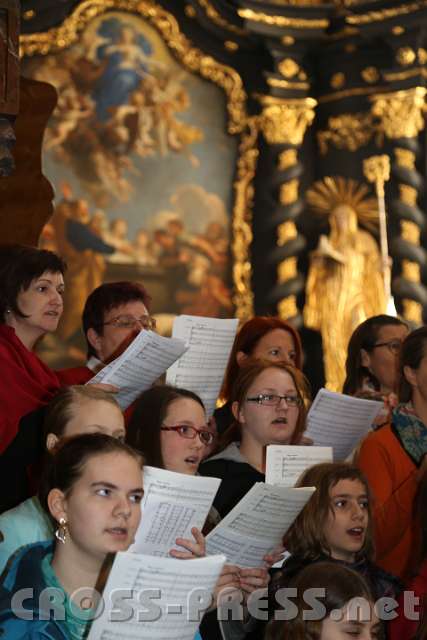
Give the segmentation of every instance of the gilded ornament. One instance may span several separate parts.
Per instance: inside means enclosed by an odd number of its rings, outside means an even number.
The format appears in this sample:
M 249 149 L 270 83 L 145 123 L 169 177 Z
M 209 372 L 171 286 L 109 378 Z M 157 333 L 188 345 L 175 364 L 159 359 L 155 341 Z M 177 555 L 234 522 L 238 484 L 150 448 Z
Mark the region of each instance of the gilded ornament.
M 299 75 L 298 73 L 298 78 L 303 81 L 307 80 L 307 75 L 304 71 L 300 71 Z
M 311 125 L 315 115 L 314 108 L 316 104 L 315 100 L 311 98 L 285 100 L 268 96 L 260 96 L 260 101 L 263 107 L 261 118 L 261 126 L 263 134 L 269 144 L 283 144 L 287 143 L 297 145 L 301 145 L 307 126 Z
M 278 168 L 282 171 L 287 169 L 297 164 L 297 149 L 287 149 L 279 154 L 278 163 Z
M 235 42 L 233 41 L 227 40 L 224 42 L 224 46 L 228 51 L 233 52 L 237 51 L 239 49 L 239 45 Z
M 319 104 L 343 99 L 348 97 L 364 95 L 368 95 L 376 92 L 380 89 L 385 89 L 385 87 L 380 87 L 377 86 L 373 87 L 358 87 L 351 89 L 347 89 L 335 92 L 330 94 L 326 94 L 318 98 Z
M 413 323 L 417 325 L 423 324 L 423 310 L 422 305 L 418 302 L 414 300 L 405 299 L 402 301 L 403 311 L 403 315 L 406 320 Z
M 361 71 L 361 76 L 364 81 L 370 84 L 373 84 L 379 81 L 380 75 L 377 68 L 372 66 L 368 67 L 367 67 Z
M 397 7 L 385 9 L 381 9 L 355 15 L 355 14 L 346 16 L 346 23 L 353 25 L 358 25 L 369 24 L 375 22 L 381 22 L 387 19 L 393 18 L 411 13 L 420 9 L 420 2 L 407 3 L 407 2 Z
M 157 29 L 167 45 L 186 68 L 199 74 L 222 88 L 228 97 L 227 106 L 229 118 L 228 123 L 228 131 L 233 134 L 241 132 L 244 128 L 247 120 L 246 107 L 247 96 L 240 75 L 231 67 L 218 62 L 212 56 L 207 56 L 200 50 L 194 47 L 181 31 L 178 23 L 173 15 L 151 0 L 85 0 L 77 5 L 73 13 L 58 27 L 53 28 L 46 32 L 22 35 L 20 41 L 22 56 L 45 55 L 70 46 L 78 40 L 79 34 L 90 21 L 103 14 L 112 10 L 122 10 L 136 13 L 149 22 Z
M 279 317 L 285 320 L 292 318 L 298 315 L 299 311 L 296 302 L 296 295 L 292 295 L 282 299 L 277 305 L 278 309 L 278 313 Z
M 287 46 L 291 46 L 295 43 L 295 39 L 291 36 L 283 36 L 281 40 L 283 45 Z
M 329 149 L 329 145 L 333 145 L 340 149 L 346 149 L 350 151 L 355 151 L 369 142 L 373 134 L 372 124 L 372 120 L 369 113 L 359 112 L 361 113 L 345 113 L 338 116 L 331 116 L 328 120 L 328 130 L 318 131 L 317 135 L 320 153 L 325 156 Z
M 399 48 L 396 54 L 396 61 L 402 66 L 413 64 L 417 57 L 415 52 L 412 48 L 408 47 Z
M 397 36 L 402 35 L 405 31 L 405 29 L 403 27 L 399 26 L 394 26 L 391 31 L 393 35 Z
M 297 201 L 298 199 L 299 179 L 293 179 L 281 185 L 280 190 L 280 194 L 279 198 L 282 205 L 290 205 Z
M 185 6 L 185 13 L 187 17 L 194 18 L 197 16 L 196 11 L 193 6 L 188 4 L 188 5 Z
M 278 239 L 277 240 L 277 246 L 283 246 L 292 239 L 296 238 L 298 234 L 296 226 L 294 222 L 290 220 L 288 220 L 278 225 L 277 230 Z
M 390 160 L 388 155 L 379 155 L 377 156 L 373 156 L 366 158 L 363 162 L 363 168 L 364 174 L 368 181 L 376 184 L 379 182 L 383 184 L 390 179 Z
M 423 48 L 419 48 L 417 54 L 418 52 L 418 59 L 421 64 L 425 64 L 427 61 L 427 50 Z
M 310 87 L 309 83 L 301 82 L 294 82 L 279 78 L 268 77 L 267 82 L 270 86 L 288 89 L 293 89 L 302 90 L 309 89 Z
M 238 9 L 238 15 L 243 19 L 278 27 L 288 27 L 298 29 L 326 29 L 329 25 L 329 19 L 315 19 L 293 18 L 281 15 L 273 15 L 255 11 L 251 9 Z
M 330 86 L 335 89 L 339 89 L 343 87 L 345 84 L 345 77 L 344 73 L 340 72 L 337 72 L 331 77 L 330 82 Z
M 400 148 L 396 147 L 394 151 L 396 162 L 398 166 L 413 170 L 415 169 L 415 164 L 416 158 L 415 153 L 407 149 Z
M 297 275 L 297 257 L 291 257 L 282 261 L 278 266 L 278 281 L 280 285 L 287 281 L 296 277 Z
M 399 184 L 400 200 L 404 203 L 410 206 L 414 207 L 417 205 L 418 193 L 417 189 L 409 185 L 405 184 Z
M 294 60 L 290 58 L 285 58 L 279 62 L 278 67 L 279 72 L 286 78 L 290 78 L 294 76 L 299 72 L 300 68 L 298 64 Z
M 413 222 L 409 220 L 401 220 L 401 237 L 406 241 L 413 244 L 418 245 L 420 244 L 420 228 Z
M 199 5 L 203 8 L 208 18 L 215 24 L 229 31 L 237 34 L 243 36 L 247 35 L 247 32 L 243 29 L 236 26 L 228 22 L 216 9 L 208 0 L 197 0 Z
M 412 261 L 406 260 L 402 260 L 402 276 L 406 279 L 411 282 L 418 283 L 421 281 L 421 277 L 420 266 L 418 263 Z
M 250 247 L 253 239 L 252 230 L 252 211 L 254 190 L 253 181 L 255 175 L 259 153 L 257 148 L 258 130 L 258 118 L 251 118 L 248 122 L 248 129 L 243 133 L 239 148 L 239 156 L 237 164 L 237 178 L 234 183 L 235 199 L 232 221 L 232 228 L 233 234 L 231 247 L 233 258 L 233 271 L 234 293 L 233 300 L 236 310 L 236 316 L 244 322 L 254 315 L 253 295 L 251 285 L 252 271 L 250 255 Z
M 23 12 L 22 16 L 25 21 L 28 21 L 32 19 L 36 16 L 36 12 L 32 9 L 31 9 Z
M 422 115 L 422 111 L 424 107 L 424 100 L 427 90 L 421 87 L 385 94 L 377 94 L 371 98 L 372 103 L 371 114 L 380 119 L 379 129 L 388 137 L 392 139 L 416 137 L 424 127 L 424 120 Z

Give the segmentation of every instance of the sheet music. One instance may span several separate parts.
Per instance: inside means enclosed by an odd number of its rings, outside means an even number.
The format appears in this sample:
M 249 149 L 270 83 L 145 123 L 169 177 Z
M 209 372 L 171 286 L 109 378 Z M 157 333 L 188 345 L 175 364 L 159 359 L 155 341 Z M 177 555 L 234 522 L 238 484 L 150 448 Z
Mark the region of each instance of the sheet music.
M 225 562 L 225 557 L 221 555 L 191 560 L 180 560 L 169 558 L 160 558 L 120 551 L 116 556 L 103 593 L 104 612 L 93 622 L 87 640 L 193 640 L 200 623 L 198 611 L 209 605 L 211 595 Z M 198 604 L 198 596 L 203 596 L 203 605 Z
M 327 446 L 333 446 L 334 460 L 338 461 L 346 459 L 358 444 L 363 437 L 371 428 L 372 423 L 377 415 L 383 408 L 383 402 L 358 398 L 321 389 L 316 396 L 308 414 L 307 420 L 308 428 L 305 434 L 314 440 L 314 445 Z
M 220 479 L 182 474 L 148 466 L 144 466 L 143 474 L 144 498 L 141 506 L 143 515 L 135 537 L 135 543 L 130 547 L 130 551 L 157 556 L 169 556 L 169 551 L 176 546 L 175 539 L 181 537 L 192 539 L 191 528 L 196 527 L 202 529 L 214 498 L 221 483 Z
M 296 483 L 303 472 L 307 469 L 321 462 L 333 462 L 333 452 L 332 447 L 304 446 L 286 445 L 267 445 L 266 468 L 266 483 L 269 484 L 293 487 Z
M 98 372 L 87 384 L 96 383 L 106 383 L 117 386 L 119 390 L 115 397 L 124 411 L 141 392 L 151 387 L 157 378 L 165 372 L 167 368 L 179 358 L 187 349 L 183 341 L 175 338 L 168 338 L 160 336 L 154 332 L 142 330 L 121 355 Z
M 244 497 L 214 529 L 206 538 L 207 554 L 224 553 L 227 557 L 227 562 L 245 567 L 258 567 L 263 565 L 263 556 L 281 544 L 283 536 L 291 525 L 314 491 L 314 487 L 300 488 L 292 488 L 268 485 L 264 483 L 256 483 Z
M 183 315 L 175 318 L 172 333 L 173 337 L 183 340 L 189 348 L 185 355 L 168 369 L 166 380 L 170 384 L 191 390 L 199 395 L 205 404 L 208 417 L 213 414 L 236 333 L 239 319 L 220 319 Z

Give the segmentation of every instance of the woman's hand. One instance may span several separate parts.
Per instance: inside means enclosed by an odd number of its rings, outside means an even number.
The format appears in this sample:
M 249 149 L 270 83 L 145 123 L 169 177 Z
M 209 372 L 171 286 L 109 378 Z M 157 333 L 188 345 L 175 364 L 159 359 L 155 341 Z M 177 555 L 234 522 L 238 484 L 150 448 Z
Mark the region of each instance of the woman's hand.
M 192 527 L 191 532 L 194 538 L 195 542 L 189 539 L 181 538 L 177 538 L 175 542 L 179 546 L 188 550 L 186 551 L 181 551 L 177 549 L 173 549 L 169 552 L 172 557 L 180 559 L 193 559 L 199 557 L 204 557 L 206 554 L 206 545 L 205 538 L 201 532 L 196 527 Z
M 267 568 L 263 567 L 259 568 L 240 568 L 240 587 L 244 594 L 246 599 L 253 591 L 267 587 L 270 581 L 270 577 Z
M 278 562 L 283 559 L 283 555 L 286 551 L 284 547 L 281 546 L 274 549 L 268 554 L 263 557 L 263 560 L 267 569 L 271 568 L 274 565 Z
M 225 564 L 219 577 L 213 593 L 213 608 L 219 605 L 221 598 L 221 594 L 225 589 L 227 590 L 224 594 L 228 599 L 230 594 L 230 590 L 235 590 L 237 595 L 240 590 L 240 567 L 235 565 Z

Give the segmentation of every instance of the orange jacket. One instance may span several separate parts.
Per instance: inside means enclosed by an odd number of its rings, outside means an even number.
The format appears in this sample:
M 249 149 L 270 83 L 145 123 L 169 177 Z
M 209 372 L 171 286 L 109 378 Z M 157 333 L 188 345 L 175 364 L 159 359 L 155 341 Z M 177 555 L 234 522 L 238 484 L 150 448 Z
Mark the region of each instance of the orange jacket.
M 356 461 L 357 465 L 367 478 L 374 498 L 373 511 L 376 552 L 376 563 L 385 570 L 401 578 L 405 578 L 410 567 L 416 537 L 414 524 L 413 503 L 417 488 L 417 467 L 405 452 L 389 424 L 368 435 L 362 443 Z

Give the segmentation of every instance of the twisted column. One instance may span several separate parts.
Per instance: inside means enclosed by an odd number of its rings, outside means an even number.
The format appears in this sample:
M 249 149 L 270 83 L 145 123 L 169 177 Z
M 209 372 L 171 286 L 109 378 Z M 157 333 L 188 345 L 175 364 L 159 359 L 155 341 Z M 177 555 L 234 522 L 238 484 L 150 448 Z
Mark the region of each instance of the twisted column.
M 388 208 L 391 222 L 397 231 L 390 245 L 394 271 L 400 266 L 400 274 L 394 277 L 392 283 L 393 294 L 400 305 L 404 318 L 417 324 L 422 323 L 423 307 L 427 306 L 427 289 L 422 282 L 421 270 L 427 263 L 427 253 L 420 243 L 420 235 L 425 226 L 425 218 L 417 203 L 424 186 L 424 179 L 416 167 L 416 160 L 420 150 L 418 140 L 418 134 L 424 127 L 423 111 L 426 89 L 420 87 L 392 93 L 372 96 L 372 114 L 379 119 L 378 130 L 390 141 L 391 149 L 392 173 L 397 184 L 396 189 L 389 201 Z
M 274 227 L 276 236 L 275 244 L 267 258 L 275 273 L 275 284 L 268 296 L 269 301 L 275 308 L 278 315 L 285 319 L 292 319 L 296 325 L 303 323 L 297 301 L 298 296 L 304 292 L 305 281 L 303 273 L 298 272 L 298 258 L 307 245 L 305 239 L 298 231 L 296 223 L 305 206 L 299 194 L 300 178 L 304 168 L 298 160 L 298 152 L 303 140 L 307 127 L 311 125 L 314 118 L 316 101 L 312 98 L 296 99 L 285 99 L 263 96 L 261 102 L 263 109 L 261 116 L 261 130 L 274 155 L 274 164 L 276 171 L 270 181 L 269 189 L 276 197 L 277 205 L 267 223 L 270 228 Z

